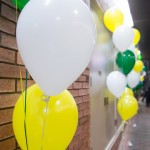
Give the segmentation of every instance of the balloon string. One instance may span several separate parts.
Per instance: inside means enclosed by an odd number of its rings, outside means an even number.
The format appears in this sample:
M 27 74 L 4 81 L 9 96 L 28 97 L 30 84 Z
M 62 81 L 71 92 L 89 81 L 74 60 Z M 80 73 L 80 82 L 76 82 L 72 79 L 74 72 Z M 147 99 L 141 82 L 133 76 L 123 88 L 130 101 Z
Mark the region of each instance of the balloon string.
M 25 96 L 23 93 L 23 85 L 22 72 L 20 67 L 19 65 L 20 75 L 20 85 L 22 94 L 22 98 L 24 102 L 23 104 L 24 104 L 23 108 L 24 106 L 24 117 L 25 115 L 24 120 L 24 131 L 25 135 L 26 143 L 27 150 L 28 150 L 28 145 L 27 142 L 28 144 L 27 139 L 26 125 L 26 103 L 27 105 L 26 101 L 27 97 L 27 93 L 28 79 L 28 72 L 26 69 L 26 76 L 25 89 Z
M 23 84 L 22 77 L 22 73 L 19 65 L 20 75 L 20 84 L 22 96 L 23 98 Z
M 43 145 L 45 132 L 46 121 L 46 117 L 48 109 L 48 101 L 44 101 L 46 102 L 46 106 L 44 118 L 44 123 L 42 133 L 42 141 L 41 150 L 43 150 Z
M 26 125 L 26 104 L 27 90 L 27 79 L 28 75 L 27 74 L 28 74 L 26 69 L 26 76 L 25 90 L 25 96 L 23 93 L 23 88 L 22 75 L 21 68 L 20 70 L 20 82 L 21 86 L 20 84 L 22 93 L 22 98 L 24 102 L 23 104 L 24 110 L 24 131 L 26 143 L 27 150 L 28 150 L 27 138 Z
M 24 109 L 24 117 L 25 115 L 24 122 L 24 131 L 25 135 L 26 143 L 27 150 L 28 150 L 27 138 L 26 125 L 26 105 L 27 91 L 27 83 L 28 73 L 26 69 L 26 77 L 25 92 L 25 98 L 23 95 L 23 86 L 22 73 L 20 65 L 19 64 L 20 76 L 20 84 L 22 95 L 24 102 L 24 107 L 23 105 Z M 17 24 L 18 16 L 18 12 L 17 8 L 18 4 L 18 0 L 16 0 L 16 22 Z M 18 54 L 20 55 L 19 51 Z
M 17 21 L 18 17 L 17 19 L 18 11 L 17 10 L 18 0 L 16 0 L 16 6 L 15 4 L 16 8 L 16 23 Z
M 26 109 L 27 103 L 27 94 L 28 80 L 28 72 L 26 69 L 26 78 L 25 89 L 25 93 L 24 106 L 24 116 L 25 114 L 24 121 L 24 130 L 25 134 L 26 144 L 27 150 L 28 150 L 28 145 L 27 132 L 26 127 L 27 129 L 26 120 L 26 113 L 27 107 Z

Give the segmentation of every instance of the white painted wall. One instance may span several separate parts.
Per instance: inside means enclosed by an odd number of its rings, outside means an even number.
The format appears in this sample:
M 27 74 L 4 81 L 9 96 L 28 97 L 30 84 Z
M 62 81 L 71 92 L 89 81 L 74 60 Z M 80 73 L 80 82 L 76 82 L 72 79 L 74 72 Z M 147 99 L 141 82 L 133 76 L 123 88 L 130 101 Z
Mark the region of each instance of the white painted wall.
M 92 150 L 104 150 L 111 140 L 116 133 L 117 128 L 120 124 L 120 120 L 118 118 L 119 124 L 118 122 L 118 126 L 115 126 L 115 121 L 118 117 L 117 113 L 116 112 L 116 101 L 115 97 L 111 94 L 110 93 L 106 87 L 105 81 L 108 74 L 115 69 L 115 55 L 116 53 L 113 47 L 113 45 L 111 39 L 111 33 L 104 27 L 103 22 L 103 13 L 101 8 L 97 5 L 96 0 L 91 0 L 91 8 L 95 21 L 97 29 L 97 43 L 95 48 L 95 52 L 94 54 L 100 55 L 100 59 L 101 59 L 105 60 L 101 62 L 99 66 L 99 71 L 93 71 L 95 66 L 90 65 L 90 100 L 91 120 L 91 138 Z M 108 105 L 104 105 L 104 98 L 108 98 Z M 102 62 L 102 67 L 101 65 Z

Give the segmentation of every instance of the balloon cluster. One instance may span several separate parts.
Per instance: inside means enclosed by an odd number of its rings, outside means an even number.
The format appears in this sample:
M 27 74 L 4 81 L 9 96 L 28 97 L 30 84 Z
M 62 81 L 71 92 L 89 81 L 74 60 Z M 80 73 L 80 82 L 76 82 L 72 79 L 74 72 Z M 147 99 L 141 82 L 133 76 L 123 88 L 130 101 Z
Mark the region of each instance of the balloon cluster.
M 138 43 L 140 39 L 140 33 L 137 29 L 124 25 L 124 16 L 122 12 L 117 8 L 112 8 L 108 10 L 107 10 L 104 15 L 104 23 L 107 28 L 112 32 L 113 32 L 112 39 L 115 46 L 118 51 L 116 58 L 116 63 L 118 67 L 119 71 L 114 71 L 109 74 L 106 80 L 106 83 L 108 88 L 115 97 L 119 98 L 119 99 L 117 107 L 120 115 L 123 120 L 127 120 L 134 116 L 137 112 L 138 108 L 138 104 L 136 99 L 134 98 L 133 89 L 137 89 L 141 88 L 142 83 L 144 79 L 144 75 L 141 75 L 144 70 L 144 65 L 142 61 L 142 57 L 141 53 L 136 46 Z
M 77 118 L 78 114 L 76 105 L 70 93 L 64 90 L 68 87 L 81 75 L 89 63 L 92 55 L 95 43 L 96 35 L 95 25 L 90 11 L 84 2 L 80 0 L 32 0 L 28 2 L 28 0 L 13 0 L 18 9 L 22 10 L 17 23 L 16 35 L 18 48 L 24 63 L 31 76 L 37 84 L 26 90 L 27 96 L 24 92 L 16 104 L 13 117 L 13 122 L 14 132 L 20 146 L 24 150 L 28 149 L 36 150 L 40 149 L 49 150 L 62 150 L 66 149 L 75 133 L 78 119 Z M 42 95 L 46 95 L 44 99 Z M 24 96 L 26 97 L 26 101 L 24 100 Z

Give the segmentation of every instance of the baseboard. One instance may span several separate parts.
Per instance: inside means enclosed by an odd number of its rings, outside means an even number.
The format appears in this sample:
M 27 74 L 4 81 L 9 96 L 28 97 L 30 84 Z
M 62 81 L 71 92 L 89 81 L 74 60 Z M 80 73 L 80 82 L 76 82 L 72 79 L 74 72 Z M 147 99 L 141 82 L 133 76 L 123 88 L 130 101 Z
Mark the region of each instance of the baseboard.
M 105 150 L 117 150 L 119 146 L 121 140 L 122 134 L 122 130 L 124 129 L 125 125 L 125 123 L 122 123 L 118 129 L 116 133 L 113 137 L 109 143 L 106 147 Z

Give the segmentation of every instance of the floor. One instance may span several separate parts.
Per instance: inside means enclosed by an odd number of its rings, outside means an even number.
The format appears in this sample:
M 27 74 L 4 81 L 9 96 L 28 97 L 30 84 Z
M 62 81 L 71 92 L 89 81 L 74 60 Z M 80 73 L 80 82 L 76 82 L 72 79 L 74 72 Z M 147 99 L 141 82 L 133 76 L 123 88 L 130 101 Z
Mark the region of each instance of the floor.
M 122 140 L 119 147 L 119 150 L 150 150 L 150 107 L 146 107 L 142 102 L 139 105 L 139 111 L 138 113 L 133 119 L 129 121 L 124 132 L 122 136 Z

